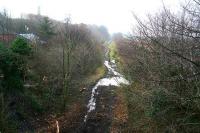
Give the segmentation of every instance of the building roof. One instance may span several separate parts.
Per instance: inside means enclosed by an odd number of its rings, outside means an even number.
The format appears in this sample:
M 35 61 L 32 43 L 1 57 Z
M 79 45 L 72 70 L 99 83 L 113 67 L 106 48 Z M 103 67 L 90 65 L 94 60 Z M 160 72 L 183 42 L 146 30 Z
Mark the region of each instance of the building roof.
M 19 34 L 19 36 L 21 36 L 27 39 L 27 40 L 34 41 L 34 42 L 40 39 L 39 38 L 37 35 L 36 35 L 32 33 L 28 33 L 26 34 Z

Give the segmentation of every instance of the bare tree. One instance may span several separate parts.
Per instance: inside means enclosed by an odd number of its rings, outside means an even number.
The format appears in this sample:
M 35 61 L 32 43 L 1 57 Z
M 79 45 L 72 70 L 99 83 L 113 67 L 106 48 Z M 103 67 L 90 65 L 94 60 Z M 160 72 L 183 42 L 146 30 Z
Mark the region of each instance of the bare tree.
M 182 7 L 182 12 L 178 14 L 172 12 L 164 6 L 163 12 L 152 15 L 147 15 L 147 21 L 139 19 L 137 15 L 133 14 L 138 23 L 137 29 L 134 29 L 136 34 L 124 39 L 119 39 L 117 42 L 120 55 L 125 58 L 125 70 L 135 82 L 138 82 L 146 87 L 151 96 L 149 99 L 153 101 L 147 101 L 154 110 L 152 111 L 154 115 L 152 117 L 159 121 L 165 121 L 166 127 L 172 125 L 176 131 L 183 131 L 192 132 L 200 129 L 194 125 L 200 122 L 200 118 L 195 122 L 193 121 L 193 117 L 198 117 L 200 109 L 199 107 L 200 103 L 199 99 L 200 97 L 200 54 L 200 16 L 198 15 L 200 6 L 199 1 L 195 0 L 192 2 Z M 164 119 L 160 118 L 161 114 Z M 174 114 L 174 117 L 169 116 Z

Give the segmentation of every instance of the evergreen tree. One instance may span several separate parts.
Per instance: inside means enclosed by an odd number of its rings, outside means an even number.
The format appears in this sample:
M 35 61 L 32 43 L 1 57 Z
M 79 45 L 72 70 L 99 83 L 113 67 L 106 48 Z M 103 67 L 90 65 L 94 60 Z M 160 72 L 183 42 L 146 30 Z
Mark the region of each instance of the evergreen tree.
M 41 23 L 40 28 L 40 36 L 43 40 L 47 41 L 49 39 L 54 35 L 55 35 L 54 29 L 54 25 L 53 24 L 48 17 L 44 17 Z
M 11 47 L 12 51 L 21 55 L 29 55 L 31 51 L 31 47 L 30 47 L 25 39 L 21 38 L 16 38 L 18 39 L 14 40 L 14 42 L 13 42 Z
M 24 74 L 26 70 L 26 62 L 27 62 L 25 57 L 29 55 L 31 51 L 31 49 L 27 42 L 23 39 L 21 38 L 17 38 L 12 44 L 11 48 L 7 48 L 2 44 L 0 44 L 0 71 L 3 75 L 3 79 L 1 83 L 2 88 L 1 88 L 0 92 L 6 92 L 12 93 L 18 91 L 23 91 L 23 82 Z

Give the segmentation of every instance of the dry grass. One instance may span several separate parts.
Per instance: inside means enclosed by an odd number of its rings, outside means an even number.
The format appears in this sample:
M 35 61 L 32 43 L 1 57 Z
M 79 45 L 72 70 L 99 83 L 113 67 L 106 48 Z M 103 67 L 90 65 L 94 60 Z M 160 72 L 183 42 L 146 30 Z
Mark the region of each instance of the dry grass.
M 150 95 L 151 92 L 146 91 L 140 84 L 135 84 L 128 87 L 119 88 L 116 92 L 117 97 L 116 100 L 113 111 L 113 120 L 111 126 L 111 130 L 110 128 L 111 133 L 152 133 L 159 132 L 158 128 L 156 124 L 151 118 L 148 114 L 148 104 L 146 100 L 147 100 Z
M 113 120 L 111 126 L 111 130 L 110 128 L 111 133 L 118 133 L 122 131 L 125 127 L 127 123 L 128 119 L 128 112 L 127 105 L 125 99 L 125 98 L 121 89 L 118 89 L 116 93 L 117 96 L 116 101 L 114 105 L 113 114 Z
M 137 83 L 135 83 L 129 87 L 125 88 L 123 88 L 125 96 L 126 96 L 126 100 L 128 108 L 128 124 L 126 128 L 125 132 L 132 132 L 149 133 L 153 133 L 158 132 L 157 130 L 157 126 L 156 124 L 149 115 L 149 112 L 148 112 L 150 108 L 149 106 L 150 96 L 152 92 L 144 89 L 144 88 L 141 84 Z
M 74 128 L 74 127 L 78 127 L 78 125 L 84 121 L 81 119 L 85 118 L 82 116 L 85 111 L 86 111 L 85 108 L 84 104 L 80 101 L 78 103 L 77 97 L 78 96 L 76 96 L 74 101 L 70 104 L 69 109 L 67 109 L 67 111 L 61 114 L 56 116 L 52 116 L 52 115 L 41 118 L 35 121 L 35 125 L 40 125 L 36 128 L 36 132 L 39 133 L 56 133 L 57 127 L 58 125 L 61 132 L 63 129 L 64 131 L 67 130 L 67 131 Z M 82 86 L 82 88 L 86 87 L 89 85 L 94 83 L 99 79 L 104 76 L 106 71 L 104 66 L 100 66 L 102 67 L 97 68 L 95 72 L 84 79 L 81 86 Z M 80 96 L 80 91 L 79 94 Z
M 95 83 L 96 81 L 104 76 L 106 72 L 106 70 L 105 66 L 100 66 L 102 67 L 98 67 L 95 72 L 88 76 L 82 83 L 85 85 L 87 85 Z
M 76 127 L 81 121 L 81 115 L 83 111 L 84 113 L 84 107 L 77 103 L 71 106 L 69 110 L 64 113 L 59 115 L 60 116 L 50 116 L 44 120 L 41 120 L 42 123 L 40 124 L 40 122 L 35 125 L 41 125 L 35 130 L 35 132 L 40 133 L 56 133 L 57 129 L 58 131 L 58 126 L 60 131 L 65 130 L 65 128 L 69 129 L 70 128 Z M 38 121 L 40 121 L 39 119 Z

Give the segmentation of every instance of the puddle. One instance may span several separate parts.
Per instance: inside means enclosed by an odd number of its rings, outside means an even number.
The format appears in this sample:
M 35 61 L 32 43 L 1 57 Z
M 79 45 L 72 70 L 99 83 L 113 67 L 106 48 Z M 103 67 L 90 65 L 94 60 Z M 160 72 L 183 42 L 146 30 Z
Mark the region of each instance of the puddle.
M 91 111 L 95 110 L 96 106 L 96 100 L 95 96 L 99 94 L 98 93 L 97 90 L 99 86 L 120 86 L 122 84 L 129 85 L 129 81 L 124 78 L 125 77 L 114 69 L 116 69 L 116 65 L 114 60 L 110 61 L 112 62 L 105 61 L 104 64 L 107 68 L 110 74 L 108 74 L 106 78 L 100 79 L 92 89 L 92 92 L 91 97 L 88 103 L 87 108 L 88 108 L 87 115 L 85 115 L 84 122 L 88 121 L 87 120 L 88 115 Z

